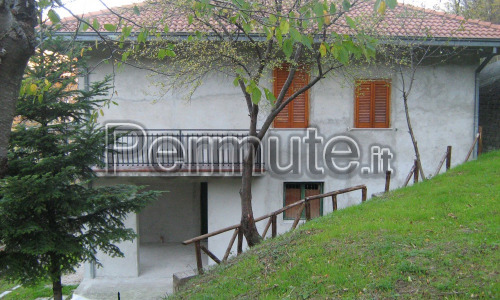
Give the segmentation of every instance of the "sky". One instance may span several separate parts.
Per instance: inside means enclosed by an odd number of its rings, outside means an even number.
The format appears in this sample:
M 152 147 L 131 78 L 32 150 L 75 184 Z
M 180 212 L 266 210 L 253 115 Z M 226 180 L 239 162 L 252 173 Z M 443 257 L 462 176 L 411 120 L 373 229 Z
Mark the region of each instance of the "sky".
M 73 13 L 80 15 L 84 13 L 102 10 L 105 8 L 99 0 L 63 0 L 63 3 L 65 3 L 66 7 L 73 11 Z M 436 8 L 443 7 L 446 0 L 398 0 L 398 2 L 411 4 L 416 6 L 434 9 Z M 134 3 L 143 2 L 139 0 L 101 0 L 109 7 L 114 7 Z M 62 9 L 58 9 L 58 14 L 62 17 L 70 16 L 68 12 Z

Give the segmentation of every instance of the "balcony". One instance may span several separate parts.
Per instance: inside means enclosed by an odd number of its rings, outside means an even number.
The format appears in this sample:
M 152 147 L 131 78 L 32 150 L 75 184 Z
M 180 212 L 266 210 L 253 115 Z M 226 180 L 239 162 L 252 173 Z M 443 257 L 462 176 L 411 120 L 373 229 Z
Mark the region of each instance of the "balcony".
M 128 173 L 156 173 L 160 175 L 166 175 L 205 176 L 209 175 L 236 176 L 241 176 L 243 158 L 249 153 L 252 146 L 247 136 L 247 130 L 200 130 L 192 129 L 186 130 L 119 128 L 107 131 L 107 151 L 103 158 L 104 168 L 94 168 L 101 175 L 124 175 Z M 262 157 L 261 146 L 256 153 L 253 172 L 255 176 L 264 174 L 264 164 Z

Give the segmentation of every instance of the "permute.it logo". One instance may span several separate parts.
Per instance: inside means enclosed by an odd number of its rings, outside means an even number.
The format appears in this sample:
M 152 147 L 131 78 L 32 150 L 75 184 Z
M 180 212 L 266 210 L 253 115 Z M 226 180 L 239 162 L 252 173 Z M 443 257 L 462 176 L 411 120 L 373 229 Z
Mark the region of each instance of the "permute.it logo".
M 245 160 L 249 155 L 253 155 L 254 173 L 268 172 L 272 176 L 304 176 L 321 177 L 335 175 L 348 175 L 361 174 L 365 176 L 383 174 L 387 171 L 393 172 L 391 165 L 394 155 L 389 146 L 371 145 L 366 149 L 362 149 L 356 139 L 348 135 L 322 136 L 316 128 L 294 131 L 270 131 L 263 140 L 248 136 L 246 132 L 241 130 L 149 130 L 135 123 L 127 122 L 105 123 L 107 151 L 105 155 L 106 171 L 115 173 L 122 168 L 135 168 L 148 167 L 160 172 L 181 172 L 207 174 L 215 173 L 240 174 Z

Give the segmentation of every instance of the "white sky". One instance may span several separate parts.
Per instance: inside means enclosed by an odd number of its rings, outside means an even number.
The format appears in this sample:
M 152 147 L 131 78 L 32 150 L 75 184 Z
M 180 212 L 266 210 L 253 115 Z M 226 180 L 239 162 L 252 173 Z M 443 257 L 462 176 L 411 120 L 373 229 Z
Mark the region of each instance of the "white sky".
M 67 8 L 71 9 L 75 14 L 81 14 L 89 12 L 97 11 L 105 9 L 99 0 L 63 0 L 63 3 L 65 3 Z M 398 2 L 411 4 L 416 6 L 435 9 L 444 6 L 444 3 L 449 0 L 398 0 Z M 109 7 L 114 7 L 133 3 L 142 2 L 141 0 L 101 0 Z M 59 9 L 58 12 L 62 18 L 70 15 L 64 9 Z
M 99 0 L 62 0 L 62 3 L 75 14 L 80 15 L 84 13 L 102 10 L 105 8 Z M 143 2 L 140 0 L 101 0 L 109 7 L 115 7 L 133 3 Z M 70 15 L 66 10 L 62 9 L 58 9 L 57 12 L 62 18 L 66 17 Z

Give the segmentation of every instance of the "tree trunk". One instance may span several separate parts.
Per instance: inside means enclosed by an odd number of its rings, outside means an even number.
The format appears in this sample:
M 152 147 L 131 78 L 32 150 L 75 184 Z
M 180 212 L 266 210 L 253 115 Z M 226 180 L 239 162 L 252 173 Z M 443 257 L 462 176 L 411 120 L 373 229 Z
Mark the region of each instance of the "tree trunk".
M 245 158 L 243 163 L 242 182 L 240 193 L 242 211 L 241 222 L 241 228 L 249 246 L 251 247 L 258 244 L 262 241 L 262 238 L 258 232 L 255 223 L 252 206 L 252 194 L 251 190 L 252 184 L 252 177 L 254 160 L 254 156 L 250 152 Z M 255 153 L 253 148 L 251 152 Z
M 9 138 L 13 120 L 15 113 L 15 109 L 20 87 L 25 69 L 28 61 L 34 52 L 35 46 L 35 36 L 34 29 L 36 25 L 36 12 L 34 0 L 0 0 L 0 178 L 5 177 L 7 170 L 7 155 Z
M 63 300 L 62 285 L 61 281 L 61 277 L 59 275 L 59 278 L 52 283 L 53 285 L 52 289 L 53 291 L 54 300 Z
M 63 296 L 62 292 L 61 273 L 60 260 L 58 256 L 58 255 L 53 252 L 49 252 L 50 262 L 49 270 L 50 272 L 50 277 L 52 280 L 52 287 L 54 300 L 63 300 L 62 296 Z M 49 224 L 54 223 L 49 220 Z
M 420 158 L 420 155 L 417 141 L 414 134 L 411 122 L 408 105 L 408 100 L 407 96 L 405 92 L 403 92 L 403 96 L 405 112 L 406 116 L 407 124 L 412 142 L 414 149 L 417 162 L 420 174 L 422 178 L 422 180 L 426 180 L 425 174 L 423 170 Z

